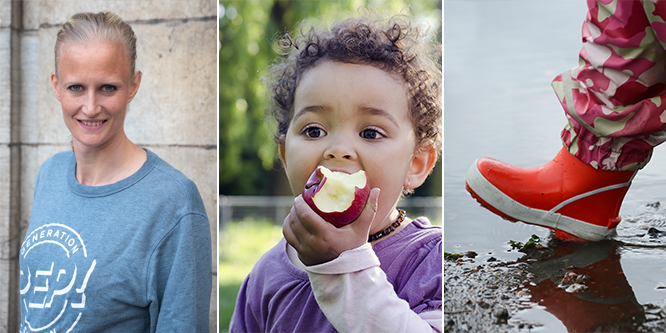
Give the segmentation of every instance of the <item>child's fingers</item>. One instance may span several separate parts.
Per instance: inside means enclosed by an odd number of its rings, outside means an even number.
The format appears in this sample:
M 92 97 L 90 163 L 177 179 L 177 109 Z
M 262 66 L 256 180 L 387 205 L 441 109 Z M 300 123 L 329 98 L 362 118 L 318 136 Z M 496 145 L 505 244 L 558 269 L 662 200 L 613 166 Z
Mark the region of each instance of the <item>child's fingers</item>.
M 283 225 L 283 234 L 285 238 L 294 248 L 299 249 L 303 248 L 305 246 L 309 246 L 308 244 L 314 236 L 314 232 L 311 232 L 312 227 L 309 228 L 305 223 L 298 211 L 296 200 L 290 211 L 290 212 L 285 219 Z
M 370 193 L 368 200 L 361 214 L 357 219 L 355 223 L 352 223 L 352 227 L 358 231 L 366 236 L 369 234 L 369 231 L 373 221 L 378 208 L 378 200 L 380 193 L 380 188 L 373 188 Z
M 300 241 L 294 232 L 292 227 L 294 223 L 293 220 L 294 216 L 297 216 L 295 211 L 293 207 L 292 207 L 290 212 L 285 218 L 283 222 L 283 229 L 282 227 L 283 234 L 286 240 L 292 247 L 296 248 L 300 248 Z
M 321 235 L 323 231 L 335 227 L 327 222 L 312 209 L 304 200 L 301 195 L 300 195 L 295 198 L 293 207 L 303 226 L 307 230 L 308 234 L 316 236 Z

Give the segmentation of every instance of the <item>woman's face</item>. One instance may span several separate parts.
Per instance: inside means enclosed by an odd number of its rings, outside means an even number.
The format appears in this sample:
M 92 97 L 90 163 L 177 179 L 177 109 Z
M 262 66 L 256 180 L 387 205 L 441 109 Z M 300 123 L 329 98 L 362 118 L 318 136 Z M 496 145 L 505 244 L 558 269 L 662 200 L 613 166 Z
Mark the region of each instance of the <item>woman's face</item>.
M 90 148 L 100 149 L 114 142 L 124 136 L 123 124 L 128 103 L 133 99 L 139 87 L 141 76 L 139 72 L 131 74 L 122 44 L 103 40 L 96 40 L 87 44 L 65 42 L 59 49 L 58 74 L 52 73 L 51 80 L 56 97 L 61 103 L 65 123 L 72 135 L 72 144 L 76 150 Z

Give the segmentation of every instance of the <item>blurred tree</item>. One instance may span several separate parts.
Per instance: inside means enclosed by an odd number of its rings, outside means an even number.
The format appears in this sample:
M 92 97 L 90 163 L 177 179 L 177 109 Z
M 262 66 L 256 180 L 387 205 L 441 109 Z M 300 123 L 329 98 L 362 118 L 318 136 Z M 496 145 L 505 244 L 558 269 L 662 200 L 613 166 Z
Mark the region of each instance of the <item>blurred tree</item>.
M 219 95 L 219 169 L 220 194 L 231 195 L 292 195 L 277 156 L 277 149 L 272 139 L 272 133 L 264 117 L 267 96 L 260 78 L 267 64 L 277 56 L 271 44 L 285 32 L 293 31 L 299 22 L 306 18 L 317 17 L 328 18 L 344 11 L 353 11 L 360 7 L 368 6 L 398 13 L 408 11 L 418 21 L 426 21 L 437 40 L 441 40 L 441 0 L 342 0 L 332 1 L 288 0 L 252 0 L 230 1 L 220 1 L 219 10 Z M 435 171 L 428 181 L 415 195 L 441 195 L 441 159 Z

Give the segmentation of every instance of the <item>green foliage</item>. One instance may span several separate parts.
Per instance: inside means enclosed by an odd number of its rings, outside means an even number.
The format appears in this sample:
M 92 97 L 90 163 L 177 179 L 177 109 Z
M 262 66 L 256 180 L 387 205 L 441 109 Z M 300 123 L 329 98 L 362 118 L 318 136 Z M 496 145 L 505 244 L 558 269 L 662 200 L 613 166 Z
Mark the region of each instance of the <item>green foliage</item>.
M 540 247 L 541 245 L 541 239 L 537 235 L 533 234 L 529 240 L 524 244 L 521 242 L 510 240 L 509 240 L 508 244 L 510 245 L 513 250 L 517 250 L 520 252 L 525 252 L 525 251 L 536 247 Z
M 271 131 L 264 118 L 264 112 L 267 102 L 267 94 L 260 78 L 267 65 L 277 56 L 271 44 L 283 33 L 294 30 L 298 23 L 307 18 L 329 19 L 344 11 L 354 11 L 358 8 L 368 6 L 397 13 L 409 12 L 418 20 L 426 18 L 437 36 L 441 39 L 441 0 L 348 0 L 326 1 L 264 0 L 220 1 L 220 14 L 224 14 L 219 21 L 219 91 L 219 157 L 220 161 L 219 170 L 220 193 L 228 195 L 269 195 L 291 193 L 285 184 L 283 172 L 276 157 L 277 148 L 273 142 Z M 430 189 L 423 195 L 441 195 L 441 176 L 433 181 L 434 185 L 423 189 Z
M 219 83 L 220 163 L 219 179 L 221 192 L 227 194 L 267 194 L 253 192 L 259 189 L 268 187 L 260 182 L 260 177 L 265 175 L 273 166 L 275 152 L 270 133 L 263 119 L 263 111 L 265 107 L 264 90 L 259 74 L 272 57 L 269 39 L 265 38 L 268 28 L 267 23 L 272 5 L 270 1 L 251 1 L 241 1 L 223 2 L 226 12 L 224 17 L 220 19 Z
M 458 259 L 463 257 L 463 255 L 461 254 L 452 253 L 444 252 L 444 259 L 447 260 L 451 261 L 455 261 Z

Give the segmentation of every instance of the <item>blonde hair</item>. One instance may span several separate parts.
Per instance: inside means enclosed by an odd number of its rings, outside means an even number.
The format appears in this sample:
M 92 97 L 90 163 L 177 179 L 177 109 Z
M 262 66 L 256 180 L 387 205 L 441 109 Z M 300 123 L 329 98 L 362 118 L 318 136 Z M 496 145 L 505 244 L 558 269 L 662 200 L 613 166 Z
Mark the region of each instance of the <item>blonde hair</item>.
M 137 56 L 136 51 L 136 36 L 132 28 L 117 15 L 109 12 L 101 12 L 99 13 L 79 13 L 72 16 L 61 28 L 57 35 L 56 43 L 54 48 L 55 54 L 55 69 L 56 77 L 58 74 L 58 66 L 59 52 L 64 42 L 83 44 L 87 44 L 97 39 L 120 43 L 124 48 L 126 58 L 129 62 L 128 66 L 132 75 L 135 71 L 135 64 Z

